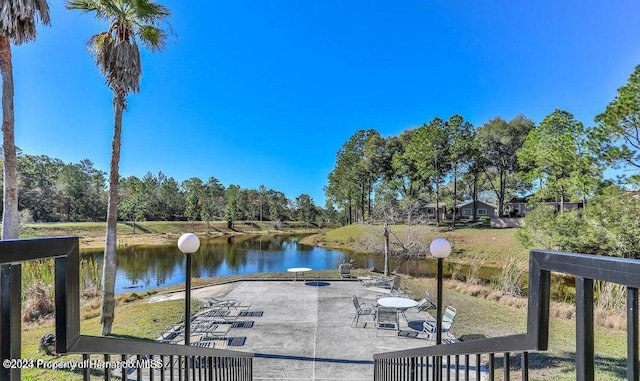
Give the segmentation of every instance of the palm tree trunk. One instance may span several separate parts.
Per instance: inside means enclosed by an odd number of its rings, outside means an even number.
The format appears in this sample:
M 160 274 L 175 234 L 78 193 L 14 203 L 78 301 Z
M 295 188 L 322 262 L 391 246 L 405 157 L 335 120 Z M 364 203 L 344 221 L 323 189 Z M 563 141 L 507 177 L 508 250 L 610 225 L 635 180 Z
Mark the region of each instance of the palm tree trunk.
M 3 156 L 3 169 L 4 173 L 3 186 L 2 239 L 17 239 L 19 235 L 18 197 L 17 176 L 17 164 L 16 149 L 14 139 L 14 107 L 13 103 L 14 93 L 14 88 L 12 68 L 12 58 L 10 41 L 5 37 L 0 37 L 0 71 L 2 75 L 2 108 Z
M 117 234 L 117 213 L 119 170 L 119 165 L 121 142 L 121 138 L 122 120 L 125 100 L 123 95 L 114 95 L 114 134 L 112 144 L 112 152 L 110 166 L 109 188 L 107 218 L 107 226 L 105 247 L 102 279 L 103 297 L 101 321 L 102 325 L 102 335 L 110 335 L 114 318 L 115 300 L 116 252 Z
M 12 57 L 10 40 L 0 35 L 0 72 L 2 76 L 2 115 L 3 151 L 3 169 L 4 173 L 3 186 L 2 240 L 19 238 L 18 196 L 17 181 L 17 164 L 16 149 L 14 139 L 14 88 L 12 68 Z M 10 327 L 20 327 L 21 321 L 21 295 L 20 291 L 21 279 L 21 264 L 0 266 L 0 309 L 4 311 L 10 311 L 7 321 Z M 17 329 L 4 335 L 0 344 L 3 348 L 2 354 L 11 358 L 21 358 L 21 330 Z M 21 372 L 18 368 L 8 372 L 12 380 L 21 378 Z

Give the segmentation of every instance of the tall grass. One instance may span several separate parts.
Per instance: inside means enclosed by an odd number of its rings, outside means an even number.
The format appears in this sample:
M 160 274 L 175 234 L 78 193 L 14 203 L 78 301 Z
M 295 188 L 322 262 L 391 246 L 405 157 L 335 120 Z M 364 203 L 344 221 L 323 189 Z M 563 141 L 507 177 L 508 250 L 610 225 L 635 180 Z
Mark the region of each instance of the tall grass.
M 28 290 L 35 285 L 39 285 L 45 288 L 50 289 L 49 293 L 53 298 L 53 293 L 55 277 L 55 264 L 53 259 L 40 260 L 24 263 L 22 266 L 22 295 L 24 300 Z M 99 289 L 101 277 L 101 265 L 93 258 L 85 258 L 80 260 L 80 290 L 94 287 Z
M 33 321 L 54 312 L 54 301 L 55 263 L 53 259 L 26 262 L 22 266 L 22 278 L 21 297 L 24 305 L 23 314 L 23 320 L 28 321 Z M 101 268 L 94 258 L 85 258 L 80 261 L 80 276 L 79 283 L 81 293 L 84 297 L 97 295 L 100 287 Z
M 480 276 L 480 271 L 482 267 L 486 264 L 484 259 L 478 256 L 474 256 L 469 260 L 468 265 L 469 265 L 466 279 L 466 283 L 478 285 L 482 283 L 482 280 Z
M 609 282 L 599 281 L 594 281 L 594 289 L 596 300 L 595 306 L 604 310 L 623 310 L 626 306 L 627 293 L 626 286 Z
M 53 289 L 54 279 L 54 259 L 48 259 L 46 260 L 41 260 L 24 263 L 22 266 L 22 288 L 23 300 L 26 292 L 32 285 L 40 284 L 46 287 L 51 286 Z
M 491 285 L 493 289 L 501 292 L 505 295 L 508 295 L 518 297 L 522 296 L 522 279 L 523 269 L 526 268 L 526 263 L 514 257 L 509 257 L 504 263 L 502 267 L 502 272 L 491 279 Z

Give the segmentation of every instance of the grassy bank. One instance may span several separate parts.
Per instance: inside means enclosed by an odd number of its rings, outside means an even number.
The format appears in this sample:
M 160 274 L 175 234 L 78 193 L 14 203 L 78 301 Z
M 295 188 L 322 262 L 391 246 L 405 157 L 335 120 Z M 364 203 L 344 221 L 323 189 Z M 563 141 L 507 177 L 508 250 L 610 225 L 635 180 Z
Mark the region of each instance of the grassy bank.
M 526 332 L 527 300 L 523 298 L 512 298 L 492 291 L 485 287 L 480 294 L 484 293 L 486 297 L 471 296 L 478 291 L 464 283 L 448 280 L 445 284 L 443 299 L 445 305 L 452 305 L 458 309 L 454 327 L 456 335 L 464 339 L 477 339 L 485 337 L 495 337 Z M 552 378 L 556 381 L 564 381 L 575 380 L 575 354 L 576 348 L 575 317 L 566 311 L 575 311 L 575 306 L 559 303 L 552 303 L 551 308 L 549 340 L 549 351 L 530 354 L 530 380 L 547 380 Z M 595 329 L 596 373 L 594 379 L 607 381 L 614 380 L 624 380 L 626 372 L 626 332 L 622 329 L 605 328 L 601 326 Z M 426 287 L 434 296 L 436 289 L 435 280 L 430 278 L 419 278 L 403 277 L 402 283 L 405 290 L 414 298 L 421 298 Z M 512 379 L 519 379 L 519 374 L 512 373 Z M 500 380 L 502 375 L 500 371 L 496 376 Z
M 486 287 L 450 280 L 445 282 L 444 303 L 456 307 L 458 311 L 454 332 L 460 337 L 472 339 L 486 337 L 493 337 L 526 332 L 527 300 L 503 295 Z M 395 241 L 404 244 L 409 241 L 417 241 L 426 246 L 436 237 L 445 237 L 452 243 L 453 251 L 447 261 L 470 263 L 481 261 L 483 265 L 500 267 L 511 258 L 519 263 L 527 265 L 528 249 L 522 246 L 515 236 L 517 229 L 461 228 L 454 231 L 441 230 L 431 226 L 391 226 L 391 245 Z M 558 381 L 575 380 L 575 306 L 571 304 L 551 303 L 549 351 L 543 353 L 531 354 L 530 375 L 532 380 L 544 380 L 552 378 Z M 596 313 L 595 348 L 596 354 L 596 380 L 624 380 L 626 365 L 626 338 L 624 314 L 610 311 Z M 382 226 L 355 224 L 306 237 L 303 242 L 307 244 L 337 248 L 359 253 L 380 253 L 383 243 Z M 435 279 L 403 276 L 403 288 L 415 299 L 422 298 L 425 287 L 435 296 Z
M 174 243 L 181 234 L 187 232 L 193 232 L 203 237 L 213 237 L 246 234 L 280 234 L 307 233 L 320 231 L 319 227 L 299 222 L 283 222 L 277 230 L 272 222 L 264 222 L 240 221 L 236 222 L 233 229 L 228 229 L 226 221 L 200 222 L 195 223 L 178 221 L 144 221 L 135 223 L 135 234 L 132 222 L 119 222 L 117 227 L 118 231 L 118 245 L 147 244 L 165 244 Z M 72 222 L 70 223 L 41 223 L 25 224 L 20 226 L 20 238 L 27 238 L 63 236 L 79 236 L 81 249 L 103 247 L 106 228 L 106 222 Z
M 154 303 L 152 315 L 149 311 L 149 305 L 146 300 L 139 300 L 133 296 L 131 303 L 123 301 L 116 309 L 116 319 L 113 326 L 113 336 L 129 338 L 155 339 L 164 331 L 180 321 L 184 311 L 184 301 L 170 301 Z M 55 332 L 54 320 L 47 320 L 36 325 L 34 324 L 24 329 L 22 333 L 22 358 L 49 361 L 81 361 L 81 355 L 70 355 L 57 358 L 38 352 L 38 343 L 42 335 Z M 22 369 L 22 380 L 43 380 L 60 381 L 83 380 L 79 370 L 72 371 L 66 370 Z M 101 328 L 99 318 L 93 308 L 84 307 L 83 316 L 95 316 L 81 321 L 81 332 L 85 335 L 100 336 Z M 193 306 L 194 313 L 198 308 L 200 304 L 196 302 Z
M 420 225 L 409 226 L 403 225 L 390 225 L 390 244 L 397 247 L 415 243 L 428 247 L 429 243 L 436 237 L 445 237 L 452 243 L 453 249 L 452 253 L 448 260 L 458 260 L 467 262 L 479 258 L 483 260 L 486 265 L 501 265 L 508 256 L 520 260 L 528 261 L 528 250 L 519 243 L 515 236 L 516 229 L 462 228 L 451 231 L 436 228 L 432 226 Z M 373 225 L 353 224 L 313 235 L 301 241 L 306 244 L 315 245 L 347 250 L 357 253 L 371 253 L 380 252 L 383 245 L 383 225 Z

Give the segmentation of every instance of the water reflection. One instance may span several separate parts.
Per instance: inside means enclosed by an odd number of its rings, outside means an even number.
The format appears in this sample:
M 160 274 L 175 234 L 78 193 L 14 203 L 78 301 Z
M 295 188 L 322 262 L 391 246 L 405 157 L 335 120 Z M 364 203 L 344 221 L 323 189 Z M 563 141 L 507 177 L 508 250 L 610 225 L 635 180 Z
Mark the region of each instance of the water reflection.
M 309 246 L 300 244 L 298 236 L 246 236 L 228 237 L 202 240 L 199 251 L 193 255 L 193 277 L 209 278 L 219 276 L 252 274 L 264 272 L 284 272 L 291 267 L 309 267 L 315 270 L 335 270 L 342 261 L 352 261 L 357 268 L 384 269 L 383 257 L 379 255 L 357 255 L 338 250 Z M 154 246 L 134 246 L 118 248 L 117 257 L 116 293 L 122 293 L 171 286 L 185 282 L 185 255 L 179 252 L 176 245 L 156 245 Z M 434 276 L 436 272 L 436 261 L 431 258 L 390 262 L 390 270 L 398 269 L 400 273 L 416 276 Z M 102 250 L 85 251 L 85 258 L 92 258 L 98 266 L 102 266 Z M 482 268 L 477 276 L 482 279 L 489 280 L 496 275 L 497 269 L 489 268 Z M 451 262 L 445 262 L 445 276 L 450 276 L 456 270 Z M 465 266 L 457 269 L 459 275 L 466 276 L 469 271 Z M 97 269 L 96 273 L 100 274 L 102 269 Z
M 198 277 L 207 278 L 219 276 L 250 274 L 265 272 L 282 272 L 291 267 L 309 267 L 315 270 L 337 269 L 338 263 L 350 259 L 347 253 L 341 251 L 302 245 L 298 244 L 299 236 L 240 236 L 214 239 L 202 240 L 200 250 L 193 255 L 193 264 L 192 273 L 194 278 Z M 169 286 L 185 282 L 185 256 L 178 250 L 176 245 L 134 246 L 118 248 L 117 256 L 116 293 L 121 293 Z M 85 256 L 94 259 L 101 267 L 103 255 L 101 251 L 85 251 Z

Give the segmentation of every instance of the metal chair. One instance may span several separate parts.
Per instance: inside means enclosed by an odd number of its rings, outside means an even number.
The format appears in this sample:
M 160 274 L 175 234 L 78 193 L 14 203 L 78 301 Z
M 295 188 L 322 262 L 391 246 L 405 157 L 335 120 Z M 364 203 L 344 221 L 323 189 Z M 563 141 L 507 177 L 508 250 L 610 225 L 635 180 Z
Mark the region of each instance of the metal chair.
M 350 273 L 352 266 L 350 263 L 343 263 L 339 265 L 339 269 L 340 277 L 343 278 L 350 278 L 352 277 Z
M 394 330 L 399 331 L 399 325 L 398 314 L 396 308 L 390 307 L 378 307 L 376 311 L 375 317 L 376 335 L 377 336 L 379 328 L 380 329 Z
M 352 322 L 351 327 L 355 326 L 358 327 L 358 323 L 360 316 L 369 315 L 373 316 L 375 312 L 375 306 L 365 303 L 361 303 L 355 295 L 351 297 L 356 310 L 356 314 Z M 365 326 L 366 328 L 366 323 Z
M 432 299 L 428 290 L 426 290 L 425 293 L 425 297 L 421 299 L 418 301 L 418 305 L 414 308 L 418 311 L 427 311 L 427 310 L 436 308 L 436 306 Z
M 442 320 L 442 332 L 443 336 L 449 334 L 451 336 L 455 339 L 455 335 L 452 329 L 453 323 L 458 310 L 451 306 L 447 306 L 443 315 Z M 425 333 L 430 342 L 435 337 L 436 329 L 436 320 L 428 320 L 423 323 L 423 333 Z M 451 337 L 446 339 L 443 337 L 443 342 L 447 343 L 452 341 Z
M 391 280 L 388 287 L 379 287 L 381 286 L 373 287 L 369 287 L 369 291 L 370 290 L 379 294 L 389 294 L 397 296 L 405 296 L 406 294 L 401 290 L 400 285 L 401 278 L 396 274 Z

